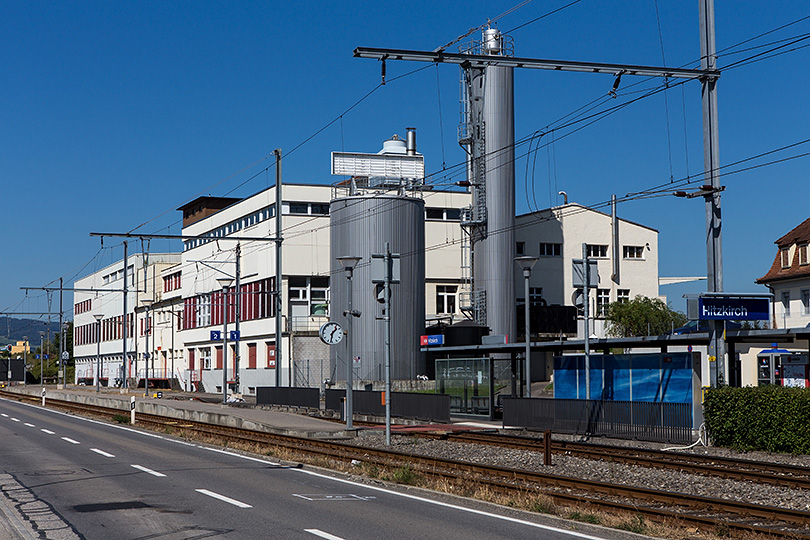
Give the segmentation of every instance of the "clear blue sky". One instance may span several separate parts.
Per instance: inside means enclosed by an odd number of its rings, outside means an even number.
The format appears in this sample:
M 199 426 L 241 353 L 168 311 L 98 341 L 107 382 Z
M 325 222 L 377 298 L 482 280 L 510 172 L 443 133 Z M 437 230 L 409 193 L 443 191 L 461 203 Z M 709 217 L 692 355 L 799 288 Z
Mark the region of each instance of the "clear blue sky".
M 404 2 L 0 2 L 0 45 L 3 80 L 0 110 L 0 178 L 2 182 L 3 263 L 0 267 L 0 310 L 48 311 L 43 292 L 22 293 L 20 286 L 41 287 L 65 278 L 65 284 L 121 258 L 120 240 L 107 239 L 103 250 L 90 231 L 127 232 L 146 222 L 138 231 L 180 233 L 177 207 L 201 194 L 246 196 L 273 184 L 273 148 L 283 148 L 285 182 L 330 184 L 329 151 L 376 151 L 385 139 L 414 125 L 428 172 L 440 183 L 457 180 L 441 171 L 464 160 L 457 143 L 459 67 L 388 61 L 387 83 L 340 117 L 380 82 L 379 62 L 351 57 L 355 46 L 432 50 L 514 7 L 518 2 L 416 1 Z M 588 126 L 561 127 L 567 115 L 593 102 L 595 112 L 629 101 L 662 81 L 624 77 L 616 100 L 602 100 L 612 86 L 613 76 L 526 70 L 516 73 L 516 135 L 519 140 L 543 129 L 539 150 L 516 164 L 518 212 L 560 204 L 557 190 L 565 190 L 572 201 L 592 206 L 703 171 L 700 85 L 695 81 L 639 101 Z M 787 0 L 769 4 L 754 0 L 715 1 L 719 69 L 743 61 L 723 74 L 718 84 L 721 166 L 810 138 L 809 84 L 810 40 L 805 39 L 752 63 L 746 59 L 810 33 L 810 18 L 759 38 L 759 35 L 810 16 L 807 0 Z M 585 0 L 520 27 L 572 1 L 534 0 L 497 20 L 497 27 L 513 36 L 517 56 L 617 63 L 698 67 L 698 2 Z M 805 157 L 724 176 L 722 201 L 726 292 L 766 292 L 752 282 L 767 272 L 775 254 L 774 240 L 808 217 L 806 173 L 810 159 Z M 665 197 L 635 199 L 619 205 L 619 215 L 660 230 L 660 276 L 706 275 L 704 201 Z M 704 291 L 704 283 L 660 288 L 676 308 L 684 310 L 683 293 Z M 809 143 L 743 165 L 751 166 L 810 152 Z M 153 241 L 151 251 L 177 249 L 166 242 Z

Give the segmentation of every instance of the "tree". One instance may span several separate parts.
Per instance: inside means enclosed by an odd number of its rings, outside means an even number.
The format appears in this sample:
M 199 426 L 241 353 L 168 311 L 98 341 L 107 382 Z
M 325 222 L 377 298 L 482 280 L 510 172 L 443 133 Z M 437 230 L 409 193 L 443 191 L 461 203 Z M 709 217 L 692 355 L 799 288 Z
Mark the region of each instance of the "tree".
M 656 298 L 651 298 L 638 295 L 629 302 L 614 302 L 608 305 L 605 316 L 608 322 L 608 334 L 614 337 L 631 337 L 651 335 L 659 335 L 686 324 L 687 319 L 684 314 L 671 308 L 668 304 Z

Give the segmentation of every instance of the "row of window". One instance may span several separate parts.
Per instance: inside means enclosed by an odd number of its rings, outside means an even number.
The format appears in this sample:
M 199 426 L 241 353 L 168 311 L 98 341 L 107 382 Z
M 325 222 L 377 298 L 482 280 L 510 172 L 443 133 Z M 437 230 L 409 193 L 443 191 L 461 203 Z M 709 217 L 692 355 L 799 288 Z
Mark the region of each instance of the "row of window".
M 172 274 L 163 277 L 163 291 L 168 292 L 180 289 L 181 287 L 181 272 L 176 272 Z
M 203 347 L 196 349 L 189 349 L 189 370 L 193 372 L 196 370 L 203 371 L 214 369 L 222 370 L 223 366 L 223 346 L 216 346 L 214 347 Z M 258 365 L 258 344 L 254 343 L 246 344 L 247 353 L 244 357 L 240 359 L 243 363 L 239 364 L 247 369 L 257 369 Z M 264 360 L 261 365 L 266 369 L 275 369 L 276 365 L 275 346 L 275 342 L 266 342 L 264 345 Z M 228 352 L 228 369 L 233 373 L 235 362 L 235 344 L 230 344 Z
M 92 306 L 92 299 L 88 299 L 83 301 L 79 302 L 74 305 L 74 314 L 79 314 L 84 313 L 91 310 Z
M 810 289 L 800 289 L 801 313 L 802 315 L 806 315 L 810 314 Z M 790 305 L 791 297 L 790 291 L 782 291 L 782 300 L 783 312 L 786 317 L 791 315 Z
M 272 218 L 275 214 L 275 208 L 273 204 L 231 222 L 216 229 L 204 233 L 205 238 L 197 238 L 184 241 L 184 251 L 192 249 L 205 244 L 218 238 L 232 234 L 241 230 Z
M 228 322 L 234 322 L 236 318 L 236 303 L 230 290 L 226 297 L 222 290 L 186 298 L 184 302 L 183 321 L 183 328 L 190 329 L 223 324 L 223 308 L 227 315 Z M 275 278 L 271 277 L 241 286 L 239 293 L 241 297 L 240 321 L 247 321 L 275 316 L 275 305 L 273 292 L 275 291 Z
M 808 244 L 802 244 L 797 246 L 799 264 L 803 266 L 810 264 L 810 260 L 808 257 Z M 788 268 L 791 266 L 790 251 L 790 247 L 780 248 L 781 266 L 783 268 Z
M 112 272 L 112 273 L 103 276 L 103 284 L 107 285 L 112 282 L 121 279 L 123 279 L 124 275 L 123 269 Z M 132 278 L 134 271 L 134 265 L 127 266 L 127 276 Z
M 85 345 L 98 343 L 99 337 L 99 326 L 101 334 L 101 341 L 110 341 L 123 339 L 123 316 L 115 316 L 101 321 L 100 323 L 94 322 L 79 326 L 74 328 L 74 345 Z M 128 326 L 128 336 L 133 336 L 133 331 L 134 321 L 131 314 L 127 316 Z M 144 335 L 142 327 L 142 335 Z
M 539 243 L 539 257 L 562 257 L 562 243 Z M 625 245 L 623 248 L 623 259 L 644 260 L 644 254 L 645 246 L 637 246 Z M 588 244 L 587 249 L 588 257 L 596 259 L 606 259 L 608 256 L 608 245 L 602 245 Z M 516 254 L 519 256 L 527 255 L 526 250 L 525 242 L 516 242 Z

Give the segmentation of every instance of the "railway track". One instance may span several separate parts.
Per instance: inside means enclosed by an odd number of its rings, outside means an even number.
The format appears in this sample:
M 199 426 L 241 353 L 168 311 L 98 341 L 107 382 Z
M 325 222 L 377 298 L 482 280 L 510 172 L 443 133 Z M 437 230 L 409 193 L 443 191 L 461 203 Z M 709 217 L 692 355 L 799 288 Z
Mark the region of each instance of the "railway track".
M 283 448 L 295 454 L 347 463 L 360 463 L 391 469 L 406 467 L 423 476 L 441 478 L 451 482 L 474 483 L 479 486 L 485 486 L 494 492 L 510 495 L 543 495 L 558 504 L 578 507 L 583 505 L 609 512 L 623 511 L 661 521 L 677 522 L 686 527 L 710 528 L 732 532 L 756 532 L 776 538 L 810 539 L 810 512 L 759 505 L 736 501 L 655 490 L 639 487 L 573 478 L 533 471 L 499 467 L 358 446 L 350 444 L 255 431 L 137 413 L 138 426 L 163 431 L 169 430 L 180 436 L 195 436 L 217 441 L 230 446 L 241 443 L 262 451 Z M 117 416 L 128 415 L 129 411 L 49 399 L 48 406 L 76 413 L 111 419 Z M 40 402 L 37 397 L 1 393 L 5 396 L 24 401 Z M 528 447 L 533 443 L 522 441 Z M 496 441 L 491 437 L 489 445 Z
M 704 455 L 693 453 L 616 446 L 556 440 L 551 443 L 552 454 L 564 454 L 583 458 L 615 462 L 646 467 L 665 468 L 696 474 L 810 490 L 810 467 L 770 462 L 760 462 L 737 458 Z M 421 437 L 468 443 L 494 445 L 514 449 L 544 452 L 545 442 L 543 438 L 539 438 L 482 432 L 464 432 L 460 433 L 419 433 L 414 435 Z

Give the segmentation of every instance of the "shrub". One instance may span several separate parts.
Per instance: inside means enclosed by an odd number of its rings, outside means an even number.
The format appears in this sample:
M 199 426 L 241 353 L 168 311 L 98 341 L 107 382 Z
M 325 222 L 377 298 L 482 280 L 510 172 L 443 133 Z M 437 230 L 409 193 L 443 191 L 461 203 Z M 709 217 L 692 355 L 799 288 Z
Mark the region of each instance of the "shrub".
M 752 450 L 798 454 L 810 454 L 810 432 L 807 428 L 810 423 L 810 389 L 770 386 L 734 388 L 728 387 L 714 388 L 707 390 L 704 402 L 704 416 L 706 426 L 714 444 L 743 451 Z

